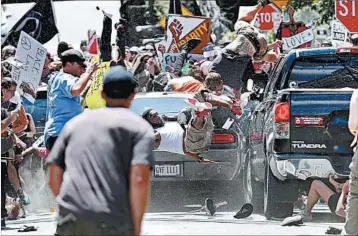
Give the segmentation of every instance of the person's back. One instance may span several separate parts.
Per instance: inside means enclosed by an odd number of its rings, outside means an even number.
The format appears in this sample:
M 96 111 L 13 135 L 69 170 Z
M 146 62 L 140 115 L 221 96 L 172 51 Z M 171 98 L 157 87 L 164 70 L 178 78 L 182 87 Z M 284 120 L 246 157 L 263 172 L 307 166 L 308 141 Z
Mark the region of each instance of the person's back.
M 87 111 L 69 121 L 64 127 L 47 159 L 49 174 L 49 185 L 59 205 L 59 218 L 56 233 L 60 235 L 139 235 L 141 227 L 141 222 L 146 208 L 151 167 L 153 162 L 153 129 L 141 118 L 132 113 L 129 108 L 135 95 L 137 84 L 131 73 L 121 66 L 116 66 L 110 68 L 104 76 L 102 92 L 102 96 L 106 103 L 106 107 L 92 111 Z
M 101 221 L 107 223 L 117 225 L 122 229 L 127 229 L 129 233 L 133 229 L 130 215 L 129 192 L 128 190 L 129 182 L 128 176 L 132 162 L 145 161 L 147 160 L 133 160 L 132 157 L 134 143 L 137 139 L 142 138 L 147 135 L 152 138 L 152 129 L 148 123 L 125 108 L 104 108 L 87 112 L 80 115 L 69 122 L 64 129 L 66 144 L 66 158 L 63 163 L 65 170 L 61 187 L 61 191 L 57 198 L 61 217 L 71 213 L 77 218 L 82 220 Z

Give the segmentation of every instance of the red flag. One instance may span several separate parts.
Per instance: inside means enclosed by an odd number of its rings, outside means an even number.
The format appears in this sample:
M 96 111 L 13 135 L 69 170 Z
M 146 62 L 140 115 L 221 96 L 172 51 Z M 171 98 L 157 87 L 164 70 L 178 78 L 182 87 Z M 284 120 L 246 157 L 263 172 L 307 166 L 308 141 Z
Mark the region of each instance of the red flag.
M 97 55 L 99 54 L 99 50 L 96 32 L 95 30 L 88 30 L 88 52 L 93 55 Z

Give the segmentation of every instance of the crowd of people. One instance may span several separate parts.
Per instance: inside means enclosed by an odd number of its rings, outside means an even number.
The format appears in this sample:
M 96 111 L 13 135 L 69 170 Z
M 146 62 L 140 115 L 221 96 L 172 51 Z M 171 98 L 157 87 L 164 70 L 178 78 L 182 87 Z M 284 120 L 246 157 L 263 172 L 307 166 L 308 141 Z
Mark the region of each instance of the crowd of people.
M 187 155 L 201 162 L 213 162 L 200 156 L 209 148 L 214 127 L 211 116 L 212 106 L 228 107 L 233 117 L 242 115 L 241 101 L 248 93 L 247 86 L 250 80 L 263 89 L 266 85 L 270 71 L 279 58 L 276 49 L 282 45 L 280 41 L 269 44 L 266 36 L 251 24 L 257 13 L 269 1 L 260 1 L 254 9 L 239 18 L 234 27 L 236 35 L 234 41 L 221 44 L 213 42 L 205 47 L 203 59 L 199 61 L 189 59 L 189 55 L 202 41 L 198 38 L 193 38 L 180 47 L 180 52 L 174 65 L 163 67 L 153 43 L 135 47 L 127 47 L 121 37 L 122 24 L 116 24 L 117 36 L 117 46 L 110 45 L 111 29 L 107 29 L 111 18 L 106 15 L 100 45 L 101 59 L 110 62 L 111 67 L 104 77 L 101 96 L 106 102 L 106 108 L 85 112 L 87 106 L 85 98 L 99 66 L 98 62 L 90 60 L 86 42 L 82 42 L 79 51 L 64 41 L 58 44 L 57 56 L 47 53 L 40 84 L 47 86 L 47 114 L 43 140 L 40 145 L 36 141 L 38 137 L 32 114 L 27 113 L 17 88 L 17 83 L 11 79 L 11 68 L 17 66 L 13 59 L 17 49 L 10 44 L 2 49 L 1 100 L 2 139 L 1 148 L 2 177 L 1 192 L 2 228 L 6 227 L 5 219 L 14 220 L 26 216 L 25 206 L 34 202 L 26 192 L 31 190 L 31 176 L 21 175 L 21 168 L 27 159 L 36 160 L 48 175 L 50 188 L 57 199 L 60 217 L 57 230 L 59 235 L 92 233 L 105 234 L 139 234 L 147 200 L 150 171 L 153 161 L 152 149 Z M 347 233 L 358 232 L 357 225 L 357 202 L 357 151 L 351 165 L 351 180 L 340 183 L 330 177 L 330 186 L 318 180 L 313 181 L 304 212 L 298 220 L 308 221 L 311 217 L 311 210 L 320 198 L 324 199 L 334 213 L 347 218 L 346 229 Z M 155 91 L 192 92 L 196 96 L 186 100 L 188 107 L 175 116 L 177 123 L 165 125 L 165 120 L 153 109 L 147 109 L 142 115 L 142 119 L 127 111 L 136 92 L 151 92 Z M 357 92 L 352 97 L 350 124 L 351 132 L 357 137 Z M 215 214 L 215 205 L 211 199 L 206 199 L 206 208 L 211 215 Z M 357 45 L 358 36 L 354 35 L 351 42 Z M 48 168 L 44 168 L 44 159 L 47 159 Z M 105 118 L 107 122 L 98 122 Z

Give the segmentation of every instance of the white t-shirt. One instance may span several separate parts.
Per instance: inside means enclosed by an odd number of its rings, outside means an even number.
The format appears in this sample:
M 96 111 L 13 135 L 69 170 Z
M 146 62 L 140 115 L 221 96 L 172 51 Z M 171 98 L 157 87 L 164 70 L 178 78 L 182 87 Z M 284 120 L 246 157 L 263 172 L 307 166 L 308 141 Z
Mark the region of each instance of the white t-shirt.
M 160 144 L 157 150 L 161 151 L 165 151 L 178 154 L 185 155 L 184 151 L 183 150 L 183 139 L 184 131 L 180 125 L 176 122 L 166 122 L 164 126 L 156 130 L 160 133 L 161 139 Z

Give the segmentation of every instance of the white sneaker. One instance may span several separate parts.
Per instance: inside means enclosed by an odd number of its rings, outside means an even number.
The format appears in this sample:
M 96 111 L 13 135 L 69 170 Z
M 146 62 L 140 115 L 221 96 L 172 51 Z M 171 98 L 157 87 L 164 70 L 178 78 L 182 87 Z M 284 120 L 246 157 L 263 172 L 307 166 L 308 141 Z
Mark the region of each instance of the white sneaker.
M 205 110 L 210 110 L 212 109 L 212 105 L 210 103 L 206 102 L 200 102 L 196 99 L 194 98 L 188 98 L 184 101 L 188 104 L 196 111 L 201 112 Z

